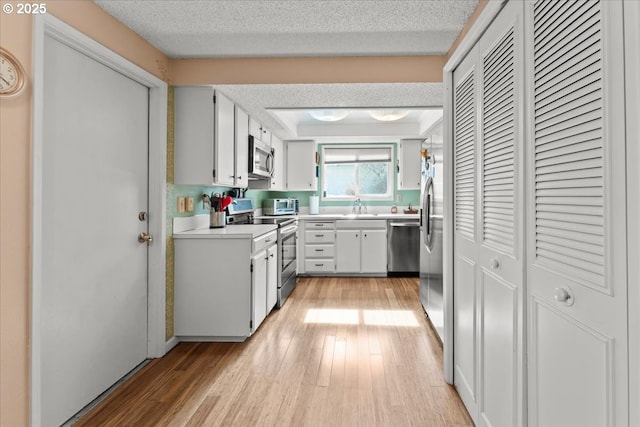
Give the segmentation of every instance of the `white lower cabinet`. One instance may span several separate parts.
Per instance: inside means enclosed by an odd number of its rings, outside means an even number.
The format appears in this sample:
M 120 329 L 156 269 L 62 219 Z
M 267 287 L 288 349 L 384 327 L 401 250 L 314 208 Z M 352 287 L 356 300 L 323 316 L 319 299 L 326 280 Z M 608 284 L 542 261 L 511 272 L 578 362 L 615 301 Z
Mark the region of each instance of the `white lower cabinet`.
M 175 290 L 175 335 L 182 340 L 225 341 L 242 341 L 255 332 L 275 304 L 270 304 L 277 292 L 277 234 L 275 230 L 253 238 L 191 238 L 174 236 L 175 255 L 175 270 L 174 274 Z
M 386 273 L 387 269 L 386 221 L 382 220 L 336 220 L 336 273 L 369 273 L 373 274 Z
M 305 221 L 303 226 L 304 244 L 304 272 L 310 274 L 320 274 L 333 273 L 335 270 L 335 226 L 334 221 Z
M 356 273 L 361 271 L 360 253 L 361 243 L 361 230 L 336 230 L 337 254 L 336 271 L 339 273 Z
M 267 276 L 268 272 L 267 263 L 267 250 L 262 250 L 254 255 L 252 259 L 252 308 L 251 333 L 255 332 L 267 315 Z
M 267 288 L 266 303 L 266 309 L 268 314 L 273 309 L 277 302 L 277 291 L 278 283 L 277 274 L 278 270 L 277 251 L 277 246 L 275 244 L 268 248 L 266 257 L 267 261 L 266 290 Z
M 363 229 L 361 239 L 361 268 L 362 272 L 371 273 L 387 273 L 387 232 L 386 225 L 384 229 Z

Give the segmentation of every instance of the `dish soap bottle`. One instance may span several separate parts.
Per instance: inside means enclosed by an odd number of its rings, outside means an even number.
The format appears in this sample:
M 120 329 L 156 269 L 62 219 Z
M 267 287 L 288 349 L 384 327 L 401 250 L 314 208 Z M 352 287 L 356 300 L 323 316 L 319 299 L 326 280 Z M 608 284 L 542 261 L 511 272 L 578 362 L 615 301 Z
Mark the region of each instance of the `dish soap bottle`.
M 391 212 L 392 214 L 396 214 L 398 210 L 396 205 L 393 205 L 391 208 Z

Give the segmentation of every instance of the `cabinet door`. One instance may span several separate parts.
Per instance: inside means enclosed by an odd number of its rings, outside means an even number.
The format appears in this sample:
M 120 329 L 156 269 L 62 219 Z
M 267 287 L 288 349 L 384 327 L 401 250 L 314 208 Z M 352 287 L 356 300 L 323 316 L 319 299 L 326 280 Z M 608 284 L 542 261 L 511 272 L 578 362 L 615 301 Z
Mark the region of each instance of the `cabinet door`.
M 271 180 L 271 190 L 284 190 L 285 174 L 285 158 L 284 145 L 283 141 L 274 135 L 272 137 L 272 148 L 274 151 L 274 160 L 275 164 L 274 173 Z
M 253 270 L 252 274 L 252 325 L 251 332 L 255 332 L 265 318 L 267 313 L 267 250 L 262 250 L 254 255 L 252 259 Z
M 277 245 L 272 245 L 267 250 L 267 281 L 266 286 L 267 290 L 266 303 L 266 312 L 267 314 L 273 309 L 277 302 L 278 277 L 277 277 L 279 262 L 277 254 Z
M 422 140 L 401 140 L 399 144 L 398 157 L 398 188 L 405 190 L 416 190 L 420 189 L 421 179 L 421 152 Z
M 286 184 L 287 190 L 317 190 L 316 163 L 316 146 L 315 141 L 288 141 L 286 147 L 287 156 L 286 157 Z
M 361 271 L 361 261 L 360 240 L 361 230 L 336 230 L 336 271 L 339 273 L 357 273 Z
M 249 134 L 255 138 L 261 139 L 262 136 L 261 129 L 262 128 L 261 123 L 252 117 L 249 117 Z
M 214 104 L 213 100 L 214 92 L 211 87 L 175 87 L 174 92 L 174 113 L 175 133 L 174 156 L 174 184 L 197 185 L 210 185 L 214 183 Z
M 385 273 L 387 270 L 387 251 L 386 230 L 362 230 L 361 235 L 361 267 L 363 273 Z
M 235 187 L 246 188 L 248 185 L 248 147 L 249 125 L 249 118 L 247 113 L 236 105 L 235 110 L 235 162 L 234 175 Z
M 215 99 L 214 145 L 214 152 L 215 178 L 214 180 L 216 184 L 233 186 L 235 174 L 234 168 L 235 144 L 235 105 L 231 100 L 219 92 L 216 92 Z

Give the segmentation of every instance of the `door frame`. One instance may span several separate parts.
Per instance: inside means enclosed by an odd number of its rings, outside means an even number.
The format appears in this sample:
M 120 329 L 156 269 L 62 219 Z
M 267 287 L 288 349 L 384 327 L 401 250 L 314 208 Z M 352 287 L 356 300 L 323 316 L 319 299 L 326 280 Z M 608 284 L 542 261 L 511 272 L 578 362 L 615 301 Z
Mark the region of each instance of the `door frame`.
M 640 281 L 640 265 L 637 261 L 640 257 L 640 190 L 637 184 L 640 180 L 640 173 L 637 166 L 640 162 L 640 146 L 636 143 L 640 138 L 640 124 L 637 119 L 640 115 L 640 56 L 627 54 L 632 46 L 637 46 L 640 41 L 640 30 L 637 25 L 640 15 L 640 6 L 639 2 L 625 1 L 623 5 L 624 14 L 625 60 L 625 84 L 627 163 L 627 222 L 628 238 L 627 242 L 628 260 L 628 325 L 629 347 L 629 425 L 640 425 L 640 407 L 630 403 L 640 401 L 640 292 L 638 285 Z
M 34 17 L 33 72 L 32 162 L 31 167 L 32 186 L 31 191 L 31 302 L 30 425 L 37 426 L 42 425 L 41 410 L 42 374 L 41 370 L 42 332 L 40 328 L 42 299 L 42 227 L 45 217 L 42 204 L 43 167 L 44 53 L 45 37 L 49 36 L 137 82 L 149 89 L 149 168 L 148 172 L 149 220 L 149 231 L 155 238 L 148 248 L 148 263 L 147 358 L 162 357 L 165 353 L 166 315 L 166 276 L 166 158 L 167 136 L 167 83 L 124 58 L 53 16 L 46 14 Z
M 444 146 L 444 173 L 443 240 L 443 287 L 444 309 L 444 329 L 443 352 L 444 376 L 445 381 L 450 384 L 454 383 L 454 269 L 454 163 L 454 149 L 453 145 L 454 127 L 453 115 L 454 97 L 453 72 L 464 59 L 502 8 L 505 0 L 489 1 L 443 68 L 444 104 L 444 126 L 443 130 Z

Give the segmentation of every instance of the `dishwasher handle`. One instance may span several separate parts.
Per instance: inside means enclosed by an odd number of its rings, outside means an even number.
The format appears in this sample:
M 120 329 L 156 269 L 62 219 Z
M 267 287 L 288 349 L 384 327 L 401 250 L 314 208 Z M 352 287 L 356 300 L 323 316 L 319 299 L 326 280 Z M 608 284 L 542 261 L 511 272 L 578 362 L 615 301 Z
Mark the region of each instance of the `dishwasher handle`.
M 417 222 L 412 222 L 410 223 L 390 223 L 390 226 L 393 227 L 419 227 L 421 223 Z

